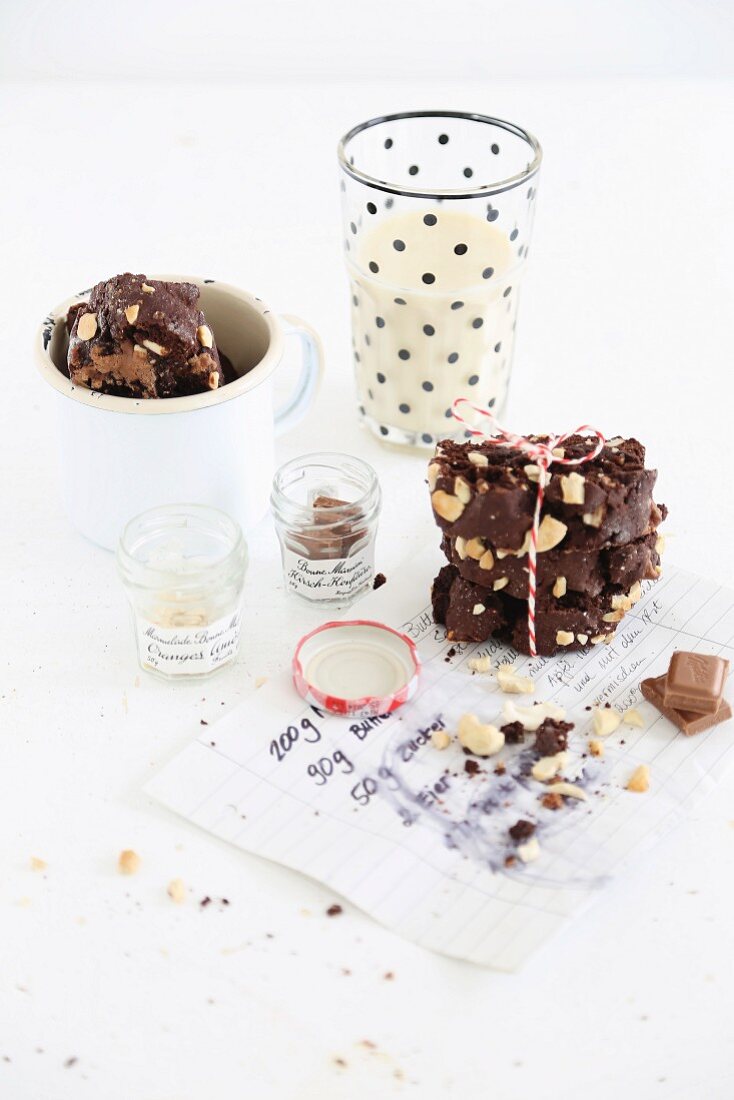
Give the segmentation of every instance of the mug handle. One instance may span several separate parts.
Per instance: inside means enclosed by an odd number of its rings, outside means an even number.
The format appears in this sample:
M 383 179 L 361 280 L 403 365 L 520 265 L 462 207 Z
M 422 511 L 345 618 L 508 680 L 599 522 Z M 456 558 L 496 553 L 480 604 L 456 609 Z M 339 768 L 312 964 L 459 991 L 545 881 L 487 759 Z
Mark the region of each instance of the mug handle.
M 301 319 L 292 315 L 279 315 L 286 336 L 296 335 L 301 339 L 303 360 L 301 372 L 296 387 L 275 412 L 275 431 L 278 436 L 288 430 L 301 420 L 314 400 L 320 384 L 324 368 L 324 353 L 322 341 L 314 329 Z

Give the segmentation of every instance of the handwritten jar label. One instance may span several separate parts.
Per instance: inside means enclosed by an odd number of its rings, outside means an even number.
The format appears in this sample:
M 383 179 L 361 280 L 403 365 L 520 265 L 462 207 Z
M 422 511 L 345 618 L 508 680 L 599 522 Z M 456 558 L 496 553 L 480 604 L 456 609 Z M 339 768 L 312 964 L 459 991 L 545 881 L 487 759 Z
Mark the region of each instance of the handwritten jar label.
M 285 545 L 282 547 L 284 576 L 287 591 L 315 601 L 335 601 L 352 596 L 366 586 L 374 574 L 374 542 L 370 541 L 363 549 L 347 558 L 342 558 L 315 560 L 298 554 Z
M 144 667 L 162 671 L 169 675 L 191 676 L 208 673 L 230 660 L 236 653 L 239 639 L 241 616 L 239 610 L 204 626 L 164 627 L 141 617 L 136 618 L 137 641 L 140 660 Z

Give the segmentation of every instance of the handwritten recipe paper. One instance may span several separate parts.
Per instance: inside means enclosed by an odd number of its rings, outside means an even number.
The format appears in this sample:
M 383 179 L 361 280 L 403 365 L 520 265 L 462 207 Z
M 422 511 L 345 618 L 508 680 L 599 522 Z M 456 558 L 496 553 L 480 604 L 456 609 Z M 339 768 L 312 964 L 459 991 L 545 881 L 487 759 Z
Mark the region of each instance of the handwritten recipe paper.
M 427 596 L 438 558 L 428 551 L 359 603 L 358 614 L 400 628 L 416 642 L 424 666 L 417 698 L 392 715 L 368 720 L 339 718 L 311 708 L 296 694 L 287 669 L 218 722 L 168 764 L 145 788 L 154 798 L 206 830 L 242 848 L 318 879 L 397 933 L 429 949 L 503 970 L 515 969 L 617 874 L 626 860 L 657 841 L 718 778 L 734 745 L 732 722 L 686 738 L 639 695 L 639 679 L 664 673 L 675 647 L 734 658 L 734 591 L 670 568 L 621 622 L 614 642 L 554 658 L 526 658 L 494 640 L 478 646 L 449 643 L 433 621 Z M 569 736 L 569 763 L 563 777 L 584 788 L 588 800 L 568 799 L 555 811 L 540 803 L 545 788 L 529 776 L 534 735 L 479 763 L 479 774 L 468 775 L 465 756 L 455 738 L 445 752 L 432 747 L 431 732 L 441 728 L 452 734 L 466 711 L 499 725 L 506 700 L 522 704 L 550 700 L 564 707 L 575 726 Z M 622 725 L 606 741 L 601 759 L 588 755 L 592 705 L 607 703 L 621 712 L 634 704 L 644 717 L 644 728 Z M 501 694 L 493 674 L 472 674 L 468 659 L 490 653 L 493 667 L 507 661 L 536 682 L 534 696 Z M 540 854 L 534 862 L 506 861 L 517 851 L 506 830 L 521 817 L 536 822 Z M 644 794 L 625 790 L 630 775 L 642 762 L 650 766 L 650 789 Z

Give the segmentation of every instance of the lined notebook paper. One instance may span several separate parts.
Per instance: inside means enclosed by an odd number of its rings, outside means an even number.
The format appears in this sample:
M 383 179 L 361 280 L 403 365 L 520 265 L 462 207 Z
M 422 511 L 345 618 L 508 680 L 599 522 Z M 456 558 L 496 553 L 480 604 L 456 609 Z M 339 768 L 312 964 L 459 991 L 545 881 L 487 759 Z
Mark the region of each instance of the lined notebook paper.
M 339 718 L 316 711 L 297 696 L 287 668 L 173 759 L 146 787 L 147 792 L 172 810 L 228 842 L 318 879 L 397 933 L 429 949 L 496 968 L 514 970 L 578 910 L 620 878 L 624 863 L 651 846 L 718 780 L 734 746 L 733 722 L 686 738 L 639 695 L 639 679 L 663 673 L 675 648 L 718 654 L 734 660 L 734 592 L 693 575 L 669 568 L 621 623 L 614 642 L 553 658 L 524 658 L 494 640 L 481 646 L 451 644 L 433 622 L 427 595 L 437 564 L 436 552 L 428 551 L 359 603 L 359 618 L 374 618 L 404 631 L 416 642 L 423 662 L 421 686 L 415 700 L 391 716 L 366 720 Z M 479 774 L 466 773 L 466 756 L 455 740 L 441 753 L 430 742 L 435 728 L 453 732 L 465 711 L 498 725 L 507 699 L 523 704 L 550 699 L 564 707 L 575 727 L 569 737 L 569 761 L 563 775 L 585 790 L 586 800 L 566 799 L 562 809 L 549 809 L 540 802 L 545 788 L 529 776 L 533 737 L 479 763 Z M 606 740 L 602 759 L 588 754 L 592 706 L 608 704 L 622 712 L 634 704 L 644 717 L 644 728 L 623 725 Z M 535 694 L 526 698 L 501 694 L 493 674 L 471 673 L 469 659 L 490 653 L 494 667 L 506 661 L 536 682 Z M 507 829 L 520 818 L 535 822 L 540 856 L 528 864 L 520 861 Z M 635 794 L 624 787 L 641 762 L 650 766 L 650 791 Z

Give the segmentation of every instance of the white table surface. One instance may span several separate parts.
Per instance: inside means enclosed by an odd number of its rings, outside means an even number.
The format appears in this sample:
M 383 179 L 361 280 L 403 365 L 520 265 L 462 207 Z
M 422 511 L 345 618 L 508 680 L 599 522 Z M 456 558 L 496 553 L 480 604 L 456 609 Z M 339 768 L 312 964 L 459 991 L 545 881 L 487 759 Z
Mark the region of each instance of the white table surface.
M 319 448 L 350 450 L 376 465 L 385 494 L 377 564 L 387 575 L 435 533 L 422 484 L 423 459 L 385 450 L 358 428 L 353 397 L 334 145 L 349 124 L 385 110 L 436 104 L 482 110 L 522 122 L 539 135 L 546 151 L 530 266 L 524 288 L 509 422 L 519 430 L 566 429 L 584 421 L 643 439 L 660 474 L 658 498 L 670 505 L 668 560 L 733 584 L 731 461 L 732 421 L 732 86 L 724 83 L 606 81 L 408 87 L 400 84 L 189 88 L 123 85 L 5 86 L 2 90 L 2 318 L 0 621 L 0 1096 L 13 1100 L 175 1100 L 400 1096 L 664 1098 L 732 1097 L 734 777 L 725 778 L 704 809 L 610 889 L 518 975 L 499 974 L 432 955 L 395 937 L 349 906 L 337 920 L 324 916 L 335 896 L 314 882 L 232 849 L 163 811 L 140 792 L 144 782 L 208 723 L 230 710 L 290 656 L 293 642 L 322 616 L 285 607 L 274 538 L 267 522 L 252 535 L 246 631 L 237 664 L 202 686 L 162 686 L 136 668 L 126 606 L 110 555 L 81 540 L 61 512 L 51 403 L 33 368 L 31 345 L 39 319 L 62 297 L 118 270 L 179 270 L 238 282 L 284 311 L 301 313 L 324 334 L 327 380 L 311 416 L 279 444 L 279 459 Z M 137 876 L 119 876 L 116 855 L 129 846 L 143 857 Z M 175 906 L 164 889 L 178 875 L 191 890 L 187 904 Z M 229 898 L 229 907 L 197 905 L 203 895 Z M 43 874 L 28 869 L 33 854 L 49 862 Z

